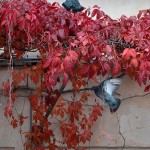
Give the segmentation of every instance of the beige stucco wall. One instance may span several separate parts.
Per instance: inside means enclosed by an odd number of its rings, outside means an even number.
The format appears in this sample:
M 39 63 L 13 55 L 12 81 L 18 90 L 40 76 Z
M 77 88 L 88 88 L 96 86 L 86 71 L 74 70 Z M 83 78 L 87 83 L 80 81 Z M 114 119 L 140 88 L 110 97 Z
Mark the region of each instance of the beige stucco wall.
M 5 118 L 4 113 L 4 109 L 7 103 L 7 101 L 8 99 L 1 95 L 0 96 L 0 105 L 1 103 L 0 110 L 0 147 L 3 147 L 2 149 L 5 150 L 4 147 L 5 147 L 16 148 L 16 150 L 23 150 L 23 145 L 19 131 L 20 131 L 20 128 L 16 128 L 15 131 L 10 124 L 10 120 Z M 30 109 L 29 100 L 28 102 L 27 98 L 22 97 L 21 99 L 20 97 L 16 100 L 15 104 L 15 108 L 16 107 L 19 114 L 20 114 L 23 108 L 23 104 L 24 106 L 24 116 L 25 115 L 29 116 L 30 114 Z M 0 68 L 0 84 L 2 88 L 2 85 L 3 81 L 7 81 L 9 77 L 7 68 Z M 22 130 L 24 131 L 28 131 L 30 127 L 29 124 L 29 119 L 27 119 L 25 124 L 22 126 Z M 15 109 L 13 112 L 15 116 L 16 117 L 17 117 Z M 25 101 L 25 105 L 24 105 L 24 101 Z M 20 95 L 22 95 L 21 92 Z M 0 93 L 2 93 L 1 91 Z M 24 141 L 24 138 L 23 139 Z
M 135 0 L 137 1 L 133 0 L 79 0 L 81 4 L 82 5 L 87 8 L 88 7 L 92 8 L 95 4 L 96 5 L 100 6 L 101 10 L 103 10 L 106 14 L 110 15 L 113 19 L 120 18 L 123 14 L 129 17 L 129 16 L 134 15 L 136 15 L 137 14 L 139 10 L 145 9 L 149 9 L 150 7 L 150 0 Z M 61 6 L 61 4 L 66 0 L 48 0 L 50 3 L 55 2 L 59 2 Z
M 137 97 L 129 99 L 122 101 L 121 105 L 116 114 L 110 114 L 109 108 L 107 107 L 104 109 L 102 117 L 99 118 L 92 128 L 93 134 L 91 141 L 84 144 L 78 146 L 83 146 L 90 147 L 94 150 L 97 147 L 121 147 L 124 142 L 123 138 L 121 134 L 125 137 L 125 145 L 129 147 L 134 147 L 132 146 L 141 147 L 150 147 L 150 114 L 150 95 L 148 95 L 144 97 Z M 0 108 L 0 147 L 15 147 L 16 150 L 23 150 L 23 146 L 19 132 L 18 133 L 19 129 L 13 129 L 10 125 L 8 121 L 3 115 L 3 110 L 7 99 L 1 96 L 0 97 L 2 105 Z M 123 78 L 122 84 L 117 92 L 121 96 L 116 96 L 121 99 L 135 95 L 140 95 L 145 94 L 141 91 L 143 91 L 143 87 L 141 87 L 134 81 L 130 79 L 125 75 Z M 21 112 L 23 105 L 25 99 L 24 115 L 30 115 L 30 108 L 29 101 L 24 98 L 18 98 L 15 103 L 16 109 L 17 107 L 18 112 Z M 30 127 L 30 123 L 28 118 L 22 128 L 24 132 L 28 131 Z M 6 74 L 8 70 L 2 70 L 0 73 L 1 78 L 0 82 L 7 79 Z M 93 104 L 94 99 L 96 98 L 94 93 L 90 91 L 91 95 L 89 99 L 88 104 Z M 58 129 L 53 132 L 61 139 L 60 130 L 57 128 Z M 88 110 L 89 106 L 84 106 L 85 110 L 89 116 L 89 112 Z M 65 98 L 69 98 L 71 93 L 69 93 L 64 95 Z M 18 95 L 24 95 L 30 93 L 23 92 Z M 100 141 L 98 140 L 101 135 L 102 137 Z M 66 89 L 70 89 L 69 84 Z M 55 129 L 56 125 L 51 126 Z M 32 86 L 32 83 L 30 82 L 29 86 Z M 92 81 L 90 86 L 94 84 Z M 15 111 L 14 109 L 14 113 L 16 113 Z M 118 122 L 119 119 L 119 124 Z M 56 122 L 58 121 L 53 121 Z
M 121 105 L 116 114 L 110 114 L 109 109 L 104 110 L 103 115 L 96 123 L 93 128 L 93 130 L 95 133 L 90 143 L 95 146 L 122 146 L 124 142 L 123 136 L 125 139 L 125 145 L 131 147 L 135 146 L 138 147 L 150 147 L 150 114 L 150 95 L 148 95 L 144 97 L 136 97 L 122 101 Z M 139 85 L 134 81 L 125 76 L 124 78 L 123 76 L 123 82 L 119 89 L 118 88 L 118 93 L 120 94 L 119 98 L 122 99 L 132 96 L 137 95 L 143 95 L 143 87 L 139 87 Z M 102 138 L 100 142 L 97 141 L 98 137 L 104 132 L 104 138 Z M 98 129 L 101 128 L 102 132 Z M 121 135 L 122 133 L 123 137 Z
M 92 130 L 93 130 L 94 135 L 91 140 L 84 145 L 91 147 L 92 150 L 94 146 L 122 146 L 124 141 L 121 134 L 124 136 L 126 146 L 150 147 L 150 95 L 143 97 L 138 97 L 130 99 L 123 101 L 118 111 L 114 115 L 110 114 L 108 107 L 103 111 L 103 115 L 95 124 Z M 91 1 L 85 0 L 87 1 L 79 0 L 85 6 L 92 6 L 95 4 L 99 5 L 101 8 L 103 10 L 113 18 L 119 18 L 123 14 L 128 16 L 137 14 L 138 10 L 143 9 L 149 8 L 150 4 L 150 0 L 109 0 L 95 0 Z M 6 100 L 3 96 L 0 96 L 0 102 L 2 102 L 2 106 L 0 106 L 0 147 L 14 147 L 18 150 L 23 150 L 23 146 L 21 140 L 18 130 L 14 130 L 10 125 L 7 120 L 3 115 L 3 111 Z M 143 94 L 143 88 L 139 87 L 135 81 L 133 81 L 127 77 L 123 77 L 123 83 L 120 87 L 118 91 L 121 95 L 119 97 L 120 99 L 134 95 L 139 94 Z M 7 80 L 8 78 L 7 74 L 7 70 L 1 68 L 0 73 L 0 86 L 3 80 Z M 16 102 L 16 107 L 20 112 L 23 106 L 24 98 L 19 98 Z M 29 108 L 29 102 L 27 99 L 25 103 L 24 114 L 29 116 L 30 112 Z M 28 131 L 29 127 L 29 118 L 23 126 L 23 131 Z M 91 98 L 88 103 L 92 103 L 92 101 L 95 97 L 94 93 L 91 93 Z M 101 139 L 99 142 L 98 139 L 102 134 L 105 135 Z M 61 3 L 65 0 L 57 0 Z M 118 123 L 118 119 L 119 117 L 119 125 Z M 51 0 L 50 2 L 54 1 Z M 87 113 L 88 115 L 88 110 Z

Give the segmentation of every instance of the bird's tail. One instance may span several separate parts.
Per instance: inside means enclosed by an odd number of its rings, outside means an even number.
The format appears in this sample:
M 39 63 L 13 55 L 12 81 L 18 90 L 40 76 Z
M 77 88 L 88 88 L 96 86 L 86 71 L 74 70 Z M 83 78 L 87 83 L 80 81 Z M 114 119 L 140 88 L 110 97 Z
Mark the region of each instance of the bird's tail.
M 117 111 L 121 103 L 121 100 L 120 99 L 116 99 L 116 103 L 117 102 L 115 106 L 110 106 L 110 112 L 113 113 Z
M 71 1 L 69 4 L 68 1 L 66 1 L 61 5 L 68 11 L 72 10 L 71 9 Z
M 83 8 L 78 0 L 66 0 L 62 5 L 67 11 L 71 11 L 69 10 L 73 9 L 71 10 L 75 13 L 83 11 L 84 8 Z

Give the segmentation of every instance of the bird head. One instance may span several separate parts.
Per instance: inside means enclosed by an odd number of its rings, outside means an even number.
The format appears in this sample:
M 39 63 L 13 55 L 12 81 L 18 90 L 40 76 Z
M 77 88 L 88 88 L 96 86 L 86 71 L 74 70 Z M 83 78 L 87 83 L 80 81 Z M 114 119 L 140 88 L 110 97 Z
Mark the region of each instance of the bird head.
M 90 89 L 93 90 L 94 90 L 98 87 L 94 86 Z

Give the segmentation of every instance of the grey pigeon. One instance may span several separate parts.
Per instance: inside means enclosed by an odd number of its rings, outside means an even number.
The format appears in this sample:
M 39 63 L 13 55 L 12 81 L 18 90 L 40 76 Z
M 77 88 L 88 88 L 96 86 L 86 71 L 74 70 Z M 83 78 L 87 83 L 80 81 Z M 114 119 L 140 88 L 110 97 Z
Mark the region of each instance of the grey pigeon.
M 93 86 L 91 90 L 94 90 L 95 93 L 97 97 L 98 97 L 108 104 L 110 108 L 110 112 L 112 113 L 116 112 L 119 107 L 121 103 L 120 99 L 114 98 L 113 95 L 114 93 L 118 88 L 121 83 L 122 80 L 119 78 L 113 78 L 115 79 L 110 79 L 102 81 L 98 86 Z
M 82 11 L 84 8 L 81 6 L 79 1 L 77 0 L 67 0 L 61 5 L 68 11 L 72 10 L 74 13 Z

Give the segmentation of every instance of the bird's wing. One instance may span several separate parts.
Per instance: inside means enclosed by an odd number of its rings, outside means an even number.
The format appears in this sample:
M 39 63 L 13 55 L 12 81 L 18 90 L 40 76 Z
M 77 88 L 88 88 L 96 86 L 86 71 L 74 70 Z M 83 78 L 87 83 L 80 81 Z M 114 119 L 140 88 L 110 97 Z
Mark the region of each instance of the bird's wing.
M 113 93 L 117 90 L 119 86 L 122 82 L 122 79 L 118 78 L 116 78 L 114 79 L 106 80 L 104 83 L 104 84 L 103 88 L 105 92 L 110 93 L 108 94 L 113 95 Z

